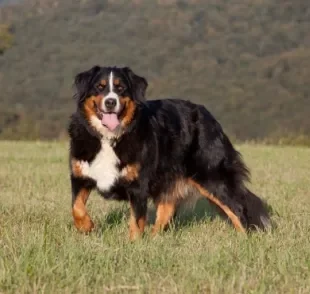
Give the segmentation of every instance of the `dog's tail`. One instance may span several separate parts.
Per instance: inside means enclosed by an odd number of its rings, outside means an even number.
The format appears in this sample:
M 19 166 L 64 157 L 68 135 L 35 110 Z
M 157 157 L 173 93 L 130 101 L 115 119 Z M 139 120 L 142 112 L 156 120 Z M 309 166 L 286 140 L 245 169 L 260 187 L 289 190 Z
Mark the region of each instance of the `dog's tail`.
M 260 229 L 265 230 L 271 227 L 271 223 L 270 218 L 268 211 L 267 204 L 261 199 L 249 190 L 246 187 L 242 192 L 237 194 L 237 200 L 241 205 L 243 209 L 243 213 L 244 221 L 246 222 L 246 226 L 248 230 L 253 230 Z

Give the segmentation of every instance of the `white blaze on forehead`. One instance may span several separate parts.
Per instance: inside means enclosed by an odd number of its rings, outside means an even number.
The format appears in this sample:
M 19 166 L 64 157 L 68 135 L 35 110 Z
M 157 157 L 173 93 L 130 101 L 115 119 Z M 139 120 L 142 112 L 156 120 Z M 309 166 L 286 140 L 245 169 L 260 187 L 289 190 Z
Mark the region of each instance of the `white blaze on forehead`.
M 113 91 L 114 89 L 114 82 L 113 84 L 114 77 L 113 72 L 112 70 L 109 76 L 109 92 L 105 98 L 105 99 L 110 98 L 114 98 L 118 100 L 118 95 Z
M 115 111 L 116 112 L 118 113 L 120 110 L 120 103 L 118 94 L 114 92 L 114 77 L 113 72 L 112 70 L 109 76 L 109 92 L 104 98 L 101 103 L 102 104 L 101 107 L 103 111 L 106 111 L 106 108 L 105 103 L 106 99 L 107 99 L 111 98 L 116 100 L 116 104 Z
M 109 78 L 109 85 L 110 93 L 113 92 L 113 71 L 111 71 Z

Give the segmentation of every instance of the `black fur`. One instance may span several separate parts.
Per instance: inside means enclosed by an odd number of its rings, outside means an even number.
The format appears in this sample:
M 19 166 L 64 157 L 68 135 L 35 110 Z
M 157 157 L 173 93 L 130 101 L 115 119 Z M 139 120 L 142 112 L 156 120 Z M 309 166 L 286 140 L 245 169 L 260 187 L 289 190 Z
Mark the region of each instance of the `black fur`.
M 135 76 L 129 68 L 117 69 L 128 83 L 128 94 L 136 103 L 137 107 L 132 125 L 127 128 L 119 138 L 111 141 L 115 152 L 120 160 L 119 169 L 129 164 L 139 163 L 141 167 L 138 179 L 130 182 L 120 178 L 109 191 L 100 191 L 105 198 L 130 201 L 133 205 L 137 216 L 146 215 L 148 197 L 157 202 L 164 195 L 169 202 L 169 190 L 175 181 L 181 178 L 193 179 L 231 209 L 240 219 L 246 229 L 257 227 L 263 229 L 269 226 L 270 221 L 266 207 L 262 200 L 247 189 L 244 184 L 248 179 L 249 173 L 239 154 L 235 149 L 217 121 L 203 106 L 179 99 L 172 99 L 145 101 L 144 95 L 147 84 L 145 79 Z M 69 128 L 69 132 L 71 140 L 70 156 L 79 160 L 92 161 L 100 149 L 100 135 L 85 126 L 85 120 L 78 106 L 78 110 L 72 117 Z M 92 81 L 101 69 L 94 68 L 82 78 L 81 74 L 77 76 L 76 81 L 78 85 L 78 104 L 86 98 L 92 90 Z M 73 194 L 74 201 L 78 188 L 84 185 L 92 188 L 96 188 L 96 183 L 89 179 L 79 179 L 71 175 Z

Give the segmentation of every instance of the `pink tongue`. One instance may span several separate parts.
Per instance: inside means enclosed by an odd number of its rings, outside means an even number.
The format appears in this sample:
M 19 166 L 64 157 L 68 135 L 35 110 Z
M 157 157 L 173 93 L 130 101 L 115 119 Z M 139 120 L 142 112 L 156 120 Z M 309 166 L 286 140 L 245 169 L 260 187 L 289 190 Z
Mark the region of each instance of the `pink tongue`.
M 110 131 L 113 131 L 120 123 L 118 119 L 117 114 L 113 113 L 103 113 L 102 120 L 102 124 L 106 126 Z

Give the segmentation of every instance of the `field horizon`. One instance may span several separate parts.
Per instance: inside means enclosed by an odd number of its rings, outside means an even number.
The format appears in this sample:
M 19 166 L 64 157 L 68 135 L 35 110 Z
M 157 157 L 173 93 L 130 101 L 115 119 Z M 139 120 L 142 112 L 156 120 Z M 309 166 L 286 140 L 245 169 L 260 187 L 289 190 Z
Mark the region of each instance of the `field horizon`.
M 128 236 L 128 204 L 102 200 L 96 192 L 91 193 L 88 208 L 97 228 L 91 235 L 82 235 L 75 230 L 72 223 L 68 163 L 68 142 L 26 142 L 0 141 L 0 263 L 0 293 L 187 293 L 310 293 L 310 252 L 309 248 L 310 232 L 310 148 L 243 144 L 237 146 L 251 172 L 251 182 L 247 186 L 265 200 L 272 209 L 273 228 L 267 232 L 257 232 L 245 236 L 236 232 L 205 200 L 199 200 L 194 207 L 181 212 L 167 231 L 153 239 L 148 235 L 154 218 L 154 210 L 150 206 L 149 223 L 145 237 L 135 242 L 130 242 Z

